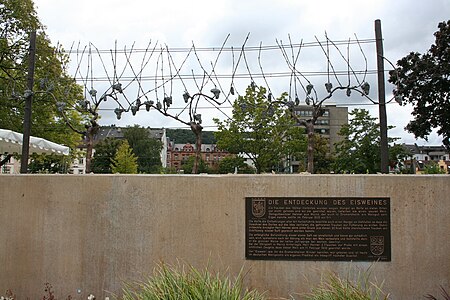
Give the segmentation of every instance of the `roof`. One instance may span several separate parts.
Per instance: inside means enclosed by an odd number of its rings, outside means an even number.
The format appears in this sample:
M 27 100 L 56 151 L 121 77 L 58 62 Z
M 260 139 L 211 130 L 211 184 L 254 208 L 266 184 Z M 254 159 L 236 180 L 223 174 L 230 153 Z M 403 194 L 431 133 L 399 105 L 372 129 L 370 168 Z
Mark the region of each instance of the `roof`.
M 113 126 L 101 126 L 97 134 L 95 135 L 94 140 L 96 142 L 103 140 L 107 138 L 123 139 L 124 137 L 124 130 L 126 130 L 126 128 Z M 149 132 L 149 137 L 152 138 L 156 139 L 161 140 L 164 135 L 165 128 L 157 128 L 153 129 L 151 128 L 147 128 Z
M 29 153 L 41 153 L 52 154 L 69 155 L 70 148 L 39 137 L 29 136 Z M 0 154 L 7 153 L 22 153 L 23 135 L 24 134 L 5 129 L 0 129 Z
M 171 150 L 178 149 L 178 151 L 182 151 L 186 146 L 191 147 L 194 149 L 196 148 L 195 144 L 191 144 L 189 143 L 183 144 L 175 143 L 171 142 L 170 144 Z M 215 144 L 202 144 L 201 147 L 201 152 L 215 152 L 220 151 L 217 147 L 217 145 Z
M 402 144 L 402 146 L 409 150 L 412 154 L 418 154 L 439 155 L 443 155 L 449 153 L 449 151 L 443 146 L 429 145 L 419 146 L 416 144 Z

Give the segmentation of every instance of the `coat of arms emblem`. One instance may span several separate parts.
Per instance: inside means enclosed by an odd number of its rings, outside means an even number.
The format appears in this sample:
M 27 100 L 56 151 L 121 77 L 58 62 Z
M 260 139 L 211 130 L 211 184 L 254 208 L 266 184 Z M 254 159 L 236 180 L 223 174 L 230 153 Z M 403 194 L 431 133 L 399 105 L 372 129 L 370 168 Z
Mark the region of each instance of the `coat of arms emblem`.
M 383 254 L 384 252 L 384 236 L 371 236 L 370 239 L 370 250 L 373 255 L 379 256 Z
M 266 212 L 266 200 L 264 199 L 252 199 L 252 212 L 253 216 L 259 218 L 264 216 Z

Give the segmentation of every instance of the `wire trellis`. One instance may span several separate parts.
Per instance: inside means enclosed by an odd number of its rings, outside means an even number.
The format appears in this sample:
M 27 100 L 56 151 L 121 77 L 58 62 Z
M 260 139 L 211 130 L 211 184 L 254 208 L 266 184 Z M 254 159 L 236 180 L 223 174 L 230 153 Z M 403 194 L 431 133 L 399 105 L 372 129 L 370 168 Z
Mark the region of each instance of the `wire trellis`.
M 363 46 L 374 44 L 375 39 L 360 39 L 356 36 L 347 40 L 332 41 L 325 33 L 325 39 L 307 43 L 294 43 L 289 35 L 288 44 L 276 39 L 276 45 L 247 46 L 251 34 L 248 34 L 240 47 L 228 46 L 229 34 L 220 47 L 197 47 L 193 42 L 190 48 L 170 48 L 166 45 L 150 41 L 145 48 L 125 47 L 119 49 L 116 42 L 113 49 L 105 50 L 99 49 L 91 43 L 85 46 L 73 43 L 70 49 L 64 52 L 71 56 L 75 66 L 74 77 L 84 88 L 85 100 L 77 104 L 77 109 L 86 110 L 93 109 L 97 112 L 102 101 L 111 100 L 116 103 L 115 113 L 119 120 L 124 112 L 136 115 L 141 110 L 155 110 L 186 125 L 195 122 L 201 124 L 202 119 L 197 110 L 200 103 L 206 103 L 217 109 L 226 119 L 231 117 L 219 107 L 226 103 L 230 106 L 244 88 L 251 84 L 265 87 L 270 99 L 275 92 L 271 85 L 279 86 L 286 78 L 289 85 L 288 98 L 297 105 L 302 104 L 318 106 L 332 97 L 336 91 L 341 90 L 348 96 L 355 91 L 371 101 L 376 102 L 368 96 L 370 87 L 366 76 L 376 74 L 377 70 L 369 69 Z M 326 67 L 319 70 L 302 70 L 302 51 L 309 48 L 319 48 L 325 57 Z M 350 47 L 357 49 L 363 65 L 356 69 L 350 62 Z M 315 77 L 326 77 L 325 90 L 319 93 L 313 82 Z M 278 56 L 277 67 L 264 65 L 264 58 L 269 57 L 273 63 L 273 57 Z M 175 104 L 184 109 L 174 112 L 171 108 Z
M 375 44 L 376 39 L 360 39 L 355 35 L 352 39 L 332 41 L 325 32 L 324 39 L 315 38 L 314 42 L 304 42 L 294 43 L 290 35 L 287 43 L 277 39 L 275 45 L 269 45 L 249 46 L 250 33 L 246 36 L 240 47 L 228 46 L 230 35 L 226 37 L 220 47 L 197 47 L 195 43 L 186 48 L 171 48 L 167 45 L 157 42 L 149 41 L 145 48 L 137 48 L 135 44 L 119 49 L 116 41 L 113 49 L 106 50 L 97 48 L 94 44 L 73 43 L 68 51 L 58 50 L 71 57 L 74 78 L 84 89 L 84 99 L 74 103 L 73 107 L 62 101 L 57 101 L 57 106 L 62 115 L 68 108 L 88 112 L 91 116 L 84 133 L 91 131 L 92 136 L 98 129 L 99 111 L 113 110 L 118 120 L 124 113 L 135 115 L 144 111 L 155 111 L 190 128 L 198 138 L 197 144 L 201 143 L 203 117 L 199 110 L 207 106 L 217 110 L 225 119 L 232 119 L 228 108 L 232 107 L 235 98 L 240 96 L 247 86 L 256 87 L 264 87 L 267 91 L 267 99 L 271 102 L 278 91 L 286 89 L 288 93 L 288 100 L 283 103 L 273 103 L 284 105 L 289 108 L 300 105 L 309 105 L 315 112 L 310 121 L 315 122 L 320 115 L 324 102 L 330 99 L 338 92 L 350 97 L 355 93 L 375 104 L 377 102 L 370 97 L 370 86 L 367 76 L 376 74 L 377 70 L 369 69 L 365 49 Z M 321 89 L 314 83 L 321 78 L 326 78 Z M 311 51 L 313 59 L 305 60 L 305 51 Z

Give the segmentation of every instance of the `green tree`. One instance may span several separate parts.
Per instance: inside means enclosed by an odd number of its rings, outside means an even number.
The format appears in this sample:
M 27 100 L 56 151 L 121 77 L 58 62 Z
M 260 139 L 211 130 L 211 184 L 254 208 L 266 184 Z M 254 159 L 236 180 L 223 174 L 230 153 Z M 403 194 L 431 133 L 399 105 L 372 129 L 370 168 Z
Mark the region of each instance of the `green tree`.
M 176 174 L 178 173 L 176 168 L 174 167 L 165 167 L 167 168 L 162 168 L 161 170 L 161 174 Z
M 218 173 L 223 174 L 233 173 L 236 171 L 241 174 L 251 174 L 255 172 L 255 170 L 246 164 L 244 158 L 239 156 L 227 156 L 220 160 L 218 168 Z
M 72 157 L 68 156 L 57 155 L 51 154 L 53 155 L 42 155 L 32 154 L 30 157 L 30 161 L 28 167 L 30 173 L 36 173 L 59 174 L 63 174 L 67 173 L 69 168 L 72 161 Z
M 405 161 L 412 156 L 410 151 L 404 147 L 404 145 L 394 143 L 394 144 L 389 145 L 389 165 L 391 169 L 396 171 L 397 173 L 401 173 L 405 174 L 412 173 L 411 168 L 412 167 L 405 165 Z
M 69 105 L 83 97 L 81 87 L 76 84 L 75 80 L 68 75 L 64 69 L 68 59 L 67 55 L 61 54 L 60 50 L 52 46 L 44 31 L 44 27 L 40 22 L 31 0 L 5 0 L 0 3 L 0 102 L 1 108 L 0 113 L 0 127 L 20 132 L 23 132 L 24 104 L 24 95 L 27 88 L 27 81 L 29 32 L 36 30 L 37 34 L 36 45 L 36 55 L 34 97 L 32 110 L 31 135 L 42 137 L 58 143 L 61 143 L 73 148 L 79 144 L 80 135 L 67 128 L 65 121 L 58 112 L 55 102 L 60 102 Z M 84 117 L 76 111 L 69 111 L 67 117 L 70 121 L 80 127 Z
M 266 96 L 266 89 L 262 87 L 248 86 L 245 96 L 239 96 L 233 104 L 233 116 L 230 120 L 226 120 L 222 122 L 216 119 L 214 121 L 218 126 L 218 130 L 215 134 L 218 147 L 236 154 L 240 153 L 244 154 L 251 159 L 255 166 L 257 173 L 266 172 L 279 169 L 280 164 L 284 158 L 305 148 L 306 143 L 302 128 L 295 126 L 295 122 L 291 116 L 290 112 L 282 108 L 280 103 L 284 101 L 287 95 L 285 93 L 275 102 L 270 102 Z
M 321 174 L 330 173 L 332 169 L 334 161 L 334 157 L 330 151 L 329 140 L 323 137 L 318 134 L 314 134 L 314 165 L 315 173 Z
M 441 169 L 437 162 L 431 162 L 427 164 L 426 164 L 423 171 L 423 174 L 445 174 L 445 170 Z
M 30 0 L 19 1 L 9 0 L 3 0 L 0 4 L 0 29 L 1 33 L 0 38 L 0 61 L 1 79 L 6 81 L 21 77 L 17 74 L 27 69 L 24 69 L 22 64 L 27 54 L 28 36 L 31 31 L 43 28 L 39 21 L 32 1 Z
M 132 127 L 127 127 L 124 131 L 124 135 L 133 151 L 138 158 L 137 162 L 138 164 L 138 169 L 139 173 L 145 173 L 149 174 L 154 173 L 160 173 L 162 168 L 161 159 L 161 150 L 163 146 L 161 141 L 151 137 L 149 129 L 138 126 L 140 125 L 136 125 Z
M 118 139 L 112 138 L 107 138 L 95 144 L 95 151 L 91 165 L 91 170 L 93 173 L 104 174 L 109 174 L 113 173 L 111 167 L 112 159 L 115 157 L 117 150 L 123 141 Z
M 126 140 L 121 143 L 118 149 L 111 164 L 111 169 L 113 173 L 130 174 L 136 174 L 138 171 L 137 157 L 134 154 L 127 141 Z
M 380 129 L 375 117 L 371 117 L 368 111 L 363 109 L 355 109 L 349 114 L 353 117 L 350 122 L 342 127 L 339 133 L 345 139 L 335 144 L 335 151 L 336 155 L 334 165 L 334 170 L 338 173 L 375 173 L 380 172 Z M 406 155 L 406 151 L 399 145 L 392 145 L 389 148 L 391 166 L 395 166 L 399 159 Z M 388 138 L 391 144 L 397 139 L 394 138 Z
M 330 173 L 333 168 L 334 156 L 330 152 L 329 140 L 316 133 L 312 136 L 314 148 L 313 150 L 314 156 L 313 154 L 314 160 L 313 158 L 314 164 L 314 172 L 320 174 Z M 300 166 L 299 171 L 303 172 L 307 170 L 307 164 L 302 162 L 307 162 L 307 156 L 305 152 L 301 152 L 295 155 L 295 159 L 300 162 Z
M 169 138 L 177 143 L 186 144 L 186 143 L 195 144 L 196 140 L 195 134 L 190 130 L 188 129 L 166 129 L 167 135 L 168 139 Z M 216 140 L 214 136 L 214 132 L 210 131 L 202 131 L 202 144 L 215 144 Z
M 396 85 L 394 93 L 400 103 L 411 103 L 414 107 L 412 114 L 414 118 L 405 128 L 417 137 L 423 138 L 427 138 L 431 132 L 433 128 L 437 128 L 439 133 L 443 138 L 443 144 L 450 149 L 450 40 L 450 20 L 438 24 L 439 31 L 434 33 L 435 38 L 435 42 L 427 52 L 423 54 L 412 52 L 397 62 L 397 68 L 390 72 L 390 76 L 389 81 Z
M 191 174 L 194 167 L 195 161 L 196 160 L 195 156 L 189 156 L 186 160 L 182 162 L 182 166 L 181 167 L 184 172 L 184 174 Z M 210 173 L 211 171 L 208 167 L 208 165 L 201 159 L 200 158 L 198 165 L 198 173 Z

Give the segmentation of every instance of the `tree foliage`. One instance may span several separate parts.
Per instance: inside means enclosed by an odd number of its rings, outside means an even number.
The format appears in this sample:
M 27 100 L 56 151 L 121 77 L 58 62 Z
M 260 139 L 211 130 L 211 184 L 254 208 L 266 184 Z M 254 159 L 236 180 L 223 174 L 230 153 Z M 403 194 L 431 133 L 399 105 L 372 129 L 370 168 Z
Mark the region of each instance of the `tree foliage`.
M 427 52 L 423 54 L 412 52 L 397 62 L 397 68 L 390 72 L 390 77 L 389 81 L 396 85 L 394 95 L 404 103 L 410 103 L 414 105 L 414 109 L 412 113 L 414 119 L 405 127 L 409 132 L 414 133 L 416 137 L 427 138 L 431 132 L 433 128 L 437 128 L 439 133 L 443 138 L 443 144 L 450 149 L 450 20 L 438 24 L 439 31 L 434 33 L 435 38 L 435 42 Z
M 0 102 L 1 108 L 0 113 L 0 127 L 20 132 L 23 132 L 24 104 L 24 95 L 27 88 L 29 33 L 35 29 L 37 33 L 36 44 L 35 80 L 31 125 L 31 134 L 74 148 L 80 142 L 80 135 L 75 133 L 68 128 L 58 112 L 55 105 L 57 101 L 69 104 L 83 98 L 81 87 L 76 84 L 75 80 L 68 75 L 65 69 L 68 57 L 52 46 L 44 31 L 44 27 L 38 19 L 32 0 L 5 0 L 0 3 Z M 84 118 L 76 111 L 71 111 L 67 117 L 75 124 L 80 124 Z
M 128 127 L 123 130 L 125 139 L 137 157 L 138 172 L 147 174 L 154 173 L 160 173 L 162 167 L 160 154 L 162 147 L 162 142 L 151 137 L 148 129 L 136 125 L 132 127 Z M 93 173 L 112 173 L 111 162 L 123 140 L 111 138 L 107 138 L 95 144 L 95 151 L 92 162 L 91 169 Z
M 236 154 L 241 153 L 245 155 L 253 161 L 257 173 L 266 172 L 279 169 L 280 164 L 284 158 L 296 152 L 304 150 L 306 146 L 305 138 L 303 135 L 303 129 L 297 126 L 288 111 L 275 102 L 270 102 L 266 96 L 266 91 L 265 87 L 248 86 L 245 96 L 239 96 L 233 104 L 233 115 L 232 119 L 223 121 L 214 120 L 218 126 L 218 130 L 215 134 L 218 147 Z M 285 102 L 286 94 L 282 94 L 277 100 L 279 102 Z
M 352 118 L 349 124 L 343 125 L 339 133 L 343 137 L 342 141 L 335 144 L 335 151 L 336 155 L 334 165 L 334 170 L 338 173 L 375 173 L 380 172 L 380 127 L 375 118 L 370 116 L 369 111 L 362 109 L 354 109 L 350 114 Z M 391 166 L 395 166 L 402 157 L 406 156 L 406 151 L 401 145 L 389 145 L 389 158 Z M 391 144 L 397 139 L 394 138 L 388 138 Z
M 255 172 L 255 170 L 246 164 L 244 158 L 239 156 L 227 156 L 220 160 L 218 168 L 218 173 L 221 174 L 235 173 L 237 171 L 238 174 L 251 174 Z
M 323 174 L 330 173 L 333 168 L 334 156 L 330 152 L 329 140 L 323 137 L 319 134 L 315 133 L 313 136 L 314 166 L 314 173 Z M 299 161 L 299 171 L 302 172 L 307 171 L 307 156 L 305 152 L 300 152 L 294 155 L 295 160 Z
M 123 141 L 118 139 L 112 138 L 107 138 L 97 143 L 95 147 L 95 151 L 92 162 L 91 169 L 92 173 L 105 174 L 109 174 L 113 173 L 111 166 L 112 160 L 115 156 L 118 148 Z
M 131 148 L 125 139 L 120 145 L 111 163 L 111 167 L 112 173 L 131 174 L 137 174 L 138 170 L 137 158 L 133 152 L 132 148 Z
M 187 159 L 182 162 L 182 166 L 181 167 L 185 175 L 186 174 L 191 174 L 194 166 L 195 160 L 195 156 L 189 156 Z M 199 160 L 198 169 L 198 173 L 210 173 L 211 171 L 206 163 L 201 159 Z
M 187 129 L 166 129 L 167 135 L 167 137 L 171 139 L 169 140 L 175 141 L 175 143 L 186 144 L 186 143 L 195 144 L 196 139 L 195 135 L 191 130 Z M 215 144 L 216 140 L 214 136 L 214 132 L 210 131 L 202 131 L 202 143 L 205 144 Z
M 430 163 L 426 164 L 422 173 L 425 174 L 446 174 L 445 170 L 440 168 L 440 166 L 435 162 L 428 162 Z
M 73 159 L 69 156 L 55 155 L 32 154 L 30 157 L 30 161 L 28 167 L 29 173 L 36 173 L 57 174 L 62 174 L 67 173 L 71 163 Z
M 162 167 L 160 153 L 161 155 L 162 142 L 149 136 L 150 134 L 149 129 L 136 125 L 131 127 L 127 127 L 124 131 L 124 137 L 128 142 L 134 153 L 138 158 L 137 162 L 138 164 L 138 169 L 139 173 L 160 173 Z

